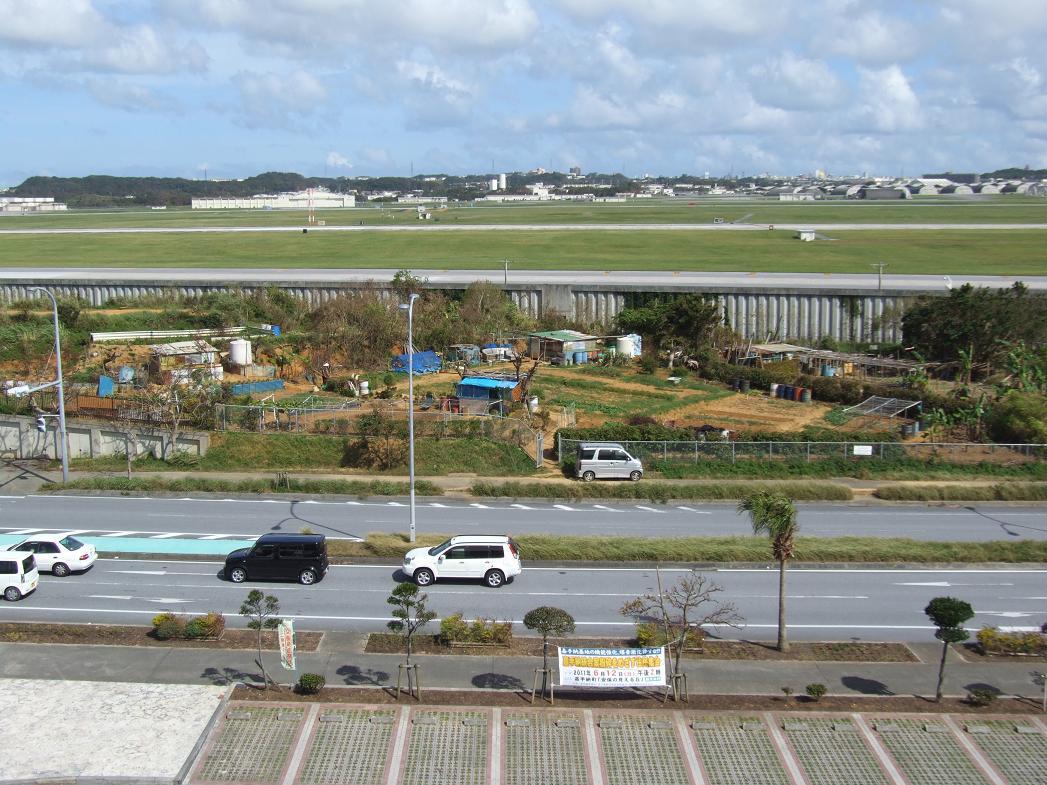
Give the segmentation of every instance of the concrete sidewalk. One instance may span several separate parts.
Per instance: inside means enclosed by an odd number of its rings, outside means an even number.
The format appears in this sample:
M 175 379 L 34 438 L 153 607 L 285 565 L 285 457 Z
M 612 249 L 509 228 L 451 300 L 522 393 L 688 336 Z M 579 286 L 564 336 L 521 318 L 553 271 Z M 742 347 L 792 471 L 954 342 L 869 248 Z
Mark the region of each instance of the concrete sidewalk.
M 64 679 L 225 686 L 239 682 L 253 683 L 260 680 L 253 650 L 205 649 L 0 643 L 0 676 L 8 678 Z M 801 695 L 807 683 L 825 683 L 829 695 L 933 695 L 940 651 L 938 644 L 908 644 L 921 661 L 917 663 L 788 662 L 721 660 L 684 660 L 684 668 L 694 693 L 780 695 L 783 686 Z M 275 651 L 264 654 L 269 675 L 284 683 L 294 682 L 304 672 L 323 674 L 329 686 L 381 687 L 395 683 L 400 654 L 364 654 L 365 634 L 326 632 L 317 653 L 298 652 L 296 673 L 281 670 Z M 411 659 L 420 665 L 424 686 L 434 689 L 530 689 L 538 657 L 415 654 Z M 964 661 L 951 652 L 945 680 L 945 694 L 963 697 L 971 686 L 989 686 L 1005 694 L 1037 699 L 1041 691 L 1033 682 L 1032 672 L 1047 669 L 1042 662 L 1015 661 L 984 663 Z

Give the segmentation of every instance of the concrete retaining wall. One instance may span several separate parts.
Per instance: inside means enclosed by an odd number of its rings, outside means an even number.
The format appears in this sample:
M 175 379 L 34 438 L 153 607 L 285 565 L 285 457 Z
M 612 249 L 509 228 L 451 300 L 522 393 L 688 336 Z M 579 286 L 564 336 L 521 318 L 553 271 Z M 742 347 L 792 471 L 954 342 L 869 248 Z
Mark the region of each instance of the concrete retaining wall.
M 44 456 L 57 460 L 59 437 L 55 424 L 45 433 L 37 432 L 35 417 L 14 415 L 0 415 L 0 455 L 10 458 L 26 459 Z M 128 446 L 124 431 L 114 428 L 111 423 L 66 419 L 70 458 L 92 458 L 125 454 Z M 164 432 L 150 428 L 136 430 L 139 444 L 130 446 L 135 455 L 150 454 L 157 458 L 161 458 L 163 445 L 167 438 Z M 178 435 L 177 452 L 201 457 L 208 452 L 210 437 L 207 433 L 187 432 Z
M 892 341 L 902 340 L 897 319 L 888 324 L 877 323 L 887 309 L 903 310 L 906 303 L 926 291 L 898 291 L 855 294 L 852 290 L 815 288 L 738 287 L 678 285 L 584 284 L 510 284 L 504 288 L 522 312 L 535 317 L 553 310 L 590 325 L 609 327 L 630 298 L 638 294 L 664 292 L 697 292 L 717 299 L 731 325 L 744 337 L 763 341 L 769 334 L 783 340 L 789 338 L 815 341 L 827 335 L 840 340 Z M 0 299 L 8 302 L 33 298 L 27 291 L 30 286 L 47 286 L 57 297 L 79 297 L 96 307 L 113 298 L 200 296 L 210 292 L 225 292 L 236 289 L 248 294 L 276 286 L 314 307 L 349 292 L 368 289 L 392 299 L 393 290 L 372 283 L 334 282 L 302 286 L 277 282 L 257 286 L 234 282 L 155 281 L 151 283 L 110 281 L 70 280 L 10 281 L 0 281 Z M 430 289 L 461 290 L 469 284 L 431 284 Z

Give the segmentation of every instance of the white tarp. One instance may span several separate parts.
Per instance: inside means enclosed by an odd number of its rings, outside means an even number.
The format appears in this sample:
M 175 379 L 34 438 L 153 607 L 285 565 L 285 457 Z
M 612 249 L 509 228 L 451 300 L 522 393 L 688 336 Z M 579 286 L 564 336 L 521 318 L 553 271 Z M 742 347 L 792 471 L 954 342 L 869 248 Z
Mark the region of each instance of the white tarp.
M 601 688 L 666 686 L 665 647 L 627 649 L 558 647 L 560 686 L 597 687 Z

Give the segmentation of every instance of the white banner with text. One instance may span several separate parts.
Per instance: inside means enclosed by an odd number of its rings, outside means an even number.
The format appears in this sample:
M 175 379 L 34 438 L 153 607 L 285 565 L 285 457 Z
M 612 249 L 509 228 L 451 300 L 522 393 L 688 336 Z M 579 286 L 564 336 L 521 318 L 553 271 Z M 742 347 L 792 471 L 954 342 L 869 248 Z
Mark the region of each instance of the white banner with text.
M 665 647 L 627 649 L 558 647 L 560 686 L 607 687 L 649 687 L 666 685 Z

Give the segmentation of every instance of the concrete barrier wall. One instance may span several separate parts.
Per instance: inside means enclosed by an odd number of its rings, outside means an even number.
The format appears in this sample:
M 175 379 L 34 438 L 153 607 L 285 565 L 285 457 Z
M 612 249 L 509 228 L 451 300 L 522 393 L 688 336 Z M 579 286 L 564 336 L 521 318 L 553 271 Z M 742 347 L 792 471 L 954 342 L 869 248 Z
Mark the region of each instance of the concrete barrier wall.
M 718 300 L 731 326 L 744 337 L 763 341 L 769 334 L 781 340 L 792 338 L 815 341 L 827 335 L 840 340 L 901 341 L 901 331 L 897 319 L 883 325 L 879 322 L 886 310 L 900 313 L 913 297 L 927 292 L 894 291 L 859 295 L 846 290 L 761 287 L 740 288 L 617 284 L 533 284 L 510 284 L 504 289 L 522 312 L 534 318 L 554 310 L 580 322 L 609 328 L 632 295 L 659 292 L 696 292 Z M 391 289 L 372 283 L 327 283 L 304 286 L 275 282 L 258 287 L 231 282 L 200 283 L 175 281 L 150 283 L 110 281 L 51 280 L 15 282 L 0 280 L 0 299 L 9 302 L 33 298 L 27 291 L 30 286 L 44 285 L 59 297 L 79 297 L 96 307 L 113 298 L 199 296 L 211 292 L 226 292 L 236 289 L 248 294 L 274 286 L 283 290 L 315 307 L 346 293 L 370 289 L 389 299 L 395 296 Z M 448 290 L 464 289 L 467 285 L 441 283 L 430 288 Z
M 93 458 L 116 455 L 125 456 L 129 445 L 135 456 L 150 454 L 157 458 L 162 456 L 163 443 L 168 439 L 165 433 L 152 428 L 131 430 L 137 437 L 137 445 L 127 439 L 124 431 L 114 428 L 111 423 L 89 422 L 67 418 L 67 433 L 69 448 L 69 458 Z M 37 431 L 35 416 L 0 415 L 0 455 L 10 458 L 26 459 L 44 456 L 54 459 L 59 457 L 58 449 L 59 437 L 56 427 L 52 426 L 44 433 Z M 207 433 L 183 432 L 177 440 L 177 451 L 187 455 L 202 457 L 208 452 L 210 437 Z

